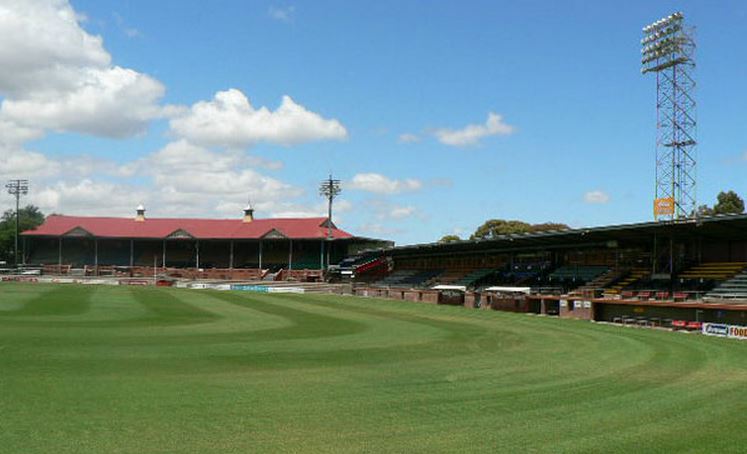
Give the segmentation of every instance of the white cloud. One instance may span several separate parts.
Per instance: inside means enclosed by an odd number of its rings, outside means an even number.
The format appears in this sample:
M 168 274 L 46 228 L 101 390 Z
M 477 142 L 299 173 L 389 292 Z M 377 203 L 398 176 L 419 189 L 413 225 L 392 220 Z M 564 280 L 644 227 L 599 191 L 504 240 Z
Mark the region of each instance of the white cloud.
M 134 207 L 140 202 L 147 204 L 151 197 L 149 192 L 128 186 L 109 182 L 102 182 L 84 179 L 75 183 L 60 182 L 31 192 L 29 196 L 32 202 L 37 205 L 46 213 L 54 212 L 64 214 L 97 215 L 113 215 L 128 216 L 134 214 Z
M 141 32 L 136 28 L 129 26 L 121 15 L 115 12 L 112 15 L 118 28 L 129 38 L 138 38 L 143 36 Z
M 92 36 L 79 26 L 81 18 L 65 0 L 9 0 L 0 5 L 0 40 L 3 44 L 0 54 L 0 95 L 4 96 L 0 110 L 0 118 L 26 128 L 76 132 L 113 137 L 124 137 L 142 132 L 150 120 L 172 113 L 173 109 L 163 107 L 158 104 L 165 91 L 164 86 L 155 79 L 131 69 L 111 65 L 111 55 L 105 50 L 101 36 Z
M 70 5 L 65 1 L 27 0 L 5 0 L 0 7 L 0 39 L 3 43 L 0 53 L 0 91 L 11 96 L 23 96 L 28 93 L 48 90 L 61 91 L 74 85 L 75 68 L 88 67 L 106 67 L 110 65 L 111 57 L 103 47 L 103 39 L 99 36 L 93 36 L 84 31 L 78 24 L 78 17 Z
M 398 142 L 401 143 L 416 143 L 420 141 L 421 139 L 418 135 L 410 133 L 402 133 L 398 138 Z
M 279 21 L 284 22 L 292 22 L 294 17 L 295 11 L 295 6 L 290 6 L 284 7 L 270 6 L 268 9 L 268 15 L 272 18 Z
M 131 136 L 143 131 L 150 120 L 166 115 L 169 111 L 156 104 L 166 91 L 162 84 L 148 76 L 126 68 L 115 67 L 103 69 L 90 68 L 79 71 L 77 85 L 69 90 L 52 95 L 40 94 L 32 94 L 21 99 L 7 99 L 3 101 L 1 112 L 4 117 L 20 124 L 58 131 L 72 131 L 96 135 L 115 137 Z
M 180 192 L 187 193 L 227 194 L 244 195 L 258 194 L 258 200 L 265 196 L 283 193 L 289 195 L 300 195 L 300 190 L 272 178 L 263 176 L 244 165 L 246 155 L 241 151 L 219 153 L 192 144 L 184 140 L 180 140 L 167 145 L 162 149 L 147 158 L 146 172 L 154 176 L 155 182 L 161 187 L 172 187 Z
M 401 205 L 393 203 L 384 198 L 371 198 L 363 202 L 364 208 L 362 211 L 368 215 L 370 221 L 374 221 L 378 223 L 384 223 L 388 221 L 402 221 L 411 218 L 425 219 L 423 215 L 416 207 L 407 205 Z
M 310 206 L 285 202 L 277 203 L 274 209 L 270 214 L 270 217 L 277 218 L 294 218 L 317 217 L 327 217 L 328 213 L 327 205 L 323 202 Z M 336 223 L 339 219 L 339 214 L 348 212 L 352 210 L 352 203 L 346 200 L 336 200 L 333 206 L 333 219 Z
M 174 134 L 196 144 L 206 146 L 221 146 L 231 148 L 244 148 L 260 142 L 265 142 L 289 146 L 302 143 L 321 140 L 341 140 L 347 138 L 347 129 L 336 119 L 326 119 L 296 103 L 288 96 L 284 96 L 280 105 L 274 112 L 264 107 L 254 108 L 247 97 L 240 90 L 230 89 L 216 93 L 212 101 L 204 101 L 194 104 L 189 111 L 172 119 L 170 123 L 171 129 Z
M 43 131 L 37 128 L 21 126 L 9 120 L 0 118 L 0 144 L 14 146 L 19 145 L 30 140 L 36 139 L 43 136 Z
M 603 191 L 599 190 L 593 190 L 585 193 L 584 197 L 584 201 L 589 204 L 605 204 L 609 202 L 610 198 L 608 194 Z
M 414 207 L 410 206 L 395 206 L 389 211 L 388 216 L 393 219 L 403 219 L 412 216 L 416 211 Z
M 43 154 L 18 148 L 0 146 L 0 178 L 4 179 L 11 178 L 40 178 L 54 175 L 58 173 L 61 167 L 60 163 L 49 159 Z
M 439 142 L 446 145 L 461 147 L 479 144 L 480 140 L 486 137 L 498 135 L 509 135 L 513 133 L 515 129 L 513 126 L 504 123 L 502 116 L 494 113 L 490 112 L 485 124 L 476 124 L 468 125 L 461 129 L 456 130 L 445 128 L 435 130 L 434 133 Z
M 415 191 L 421 189 L 423 185 L 421 181 L 416 179 L 395 180 L 378 173 L 361 173 L 354 176 L 348 186 L 352 189 L 370 192 L 380 194 L 393 194 L 408 191 Z
M 357 231 L 364 234 L 385 236 L 403 233 L 404 232 L 402 229 L 378 223 L 366 223 L 358 226 Z
M 155 186 L 154 190 L 158 195 L 156 202 L 162 211 L 182 214 L 187 213 L 204 215 L 213 212 L 226 212 L 234 209 L 238 213 L 249 198 L 256 207 L 265 211 L 273 209 L 279 201 L 292 199 L 303 194 L 301 189 L 278 180 L 264 175 L 251 168 L 252 157 L 241 151 L 216 152 L 190 143 L 184 139 L 168 144 L 160 150 L 141 160 L 138 167 L 143 176 L 150 176 Z

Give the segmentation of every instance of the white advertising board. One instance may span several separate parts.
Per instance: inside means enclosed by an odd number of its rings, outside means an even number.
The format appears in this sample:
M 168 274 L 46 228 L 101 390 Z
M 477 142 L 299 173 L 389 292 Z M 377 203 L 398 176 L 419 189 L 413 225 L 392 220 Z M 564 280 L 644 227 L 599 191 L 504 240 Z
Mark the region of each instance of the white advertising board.
M 743 326 L 718 323 L 702 323 L 702 333 L 711 336 L 723 337 L 747 340 L 747 327 Z

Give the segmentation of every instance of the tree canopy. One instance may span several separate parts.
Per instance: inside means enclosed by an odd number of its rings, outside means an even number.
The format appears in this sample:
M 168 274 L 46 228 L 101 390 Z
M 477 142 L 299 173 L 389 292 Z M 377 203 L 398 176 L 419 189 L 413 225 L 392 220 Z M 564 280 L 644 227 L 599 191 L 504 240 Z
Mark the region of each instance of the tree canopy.
M 566 224 L 549 222 L 537 224 L 532 224 L 516 220 L 490 219 L 476 229 L 469 239 L 491 239 L 503 235 L 540 232 L 552 230 L 564 230 L 569 228 Z
M 722 191 L 718 194 L 716 203 L 712 208 L 707 205 L 702 205 L 698 207 L 698 215 L 705 216 L 723 214 L 740 214 L 745 212 L 745 205 L 743 200 L 735 191 L 730 190 L 728 191 Z
M 16 223 L 16 217 L 15 210 L 6 210 L 0 219 L 0 261 L 5 261 L 11 264 L 14 260 L 14 242 Z M 38 207 L 32 205 L 28 205 L 20 209 L 19 224 L 19 228 L 20 232 L 38 227 L 44 222 L 45 217 Z
M 439 243 L 449 243 L 461 241 L 461 238 L 456 235 L 450 234 L 442 237 L 439 241 Z

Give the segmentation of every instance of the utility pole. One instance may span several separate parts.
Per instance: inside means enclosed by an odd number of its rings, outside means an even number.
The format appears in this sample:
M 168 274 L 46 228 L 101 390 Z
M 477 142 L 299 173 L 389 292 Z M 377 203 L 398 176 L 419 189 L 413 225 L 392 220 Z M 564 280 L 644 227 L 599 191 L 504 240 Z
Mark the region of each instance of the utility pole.
M 19 262 L 19 232 L 20 226 L 19 222 L 20 214 L 20 196 L 28 194 L 28 180 L 22 179 L 16 179 L 14 180 L 10 180 L 5 186 L 7 189 L 9 194 L 15 197 L 16 201 L 15 222 L 15 233 L 14 256 L 14 263 L 16 268 L 18 268 Z

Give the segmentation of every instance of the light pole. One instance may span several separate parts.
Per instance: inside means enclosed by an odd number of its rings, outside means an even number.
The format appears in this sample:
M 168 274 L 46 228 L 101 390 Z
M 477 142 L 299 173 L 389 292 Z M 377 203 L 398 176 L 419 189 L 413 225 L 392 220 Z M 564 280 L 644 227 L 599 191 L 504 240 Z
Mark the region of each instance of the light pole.
M 688 26 L 682 13 L 676 12 L 643 28 L 641 70 L 643 74 L 653 73 L 656 77 L 657 87 L 657 138 L 656 161 L 656 189 L 654 207 L 655 220 L 663 217 L 672 220 L 695 216 L 697 208 L 696 197 L 696 114 L 694 69 L 695 65 L 695 52 L 694 27 Z
M 28 180 L 22 179 L 14 179 L 16 180 L 11 180 L 5 185 L 10 195 L 15 196 L 16 201 L 15 222 L 15 232 L 14 255 L 14 262 L 16 269 L 19 264 L 19 258 L 18 254 L 19 248 L 18 246 L 19 232 L 20 204 L 20 196 L 28 194 Z
M 341 193 L 342 189 L 341 190 L 340 180 L 332 178 L 331 174 L 328 179 L 321 182 L 319 190 L 320 195 L 326 197 L 328 200 L 328 209 L 327 232 L 327 241 L 332 242 L 332 207 L 334 198 Z M 329 252 L 330 246 L 327 247 L 327 267 L 329 267 Z

